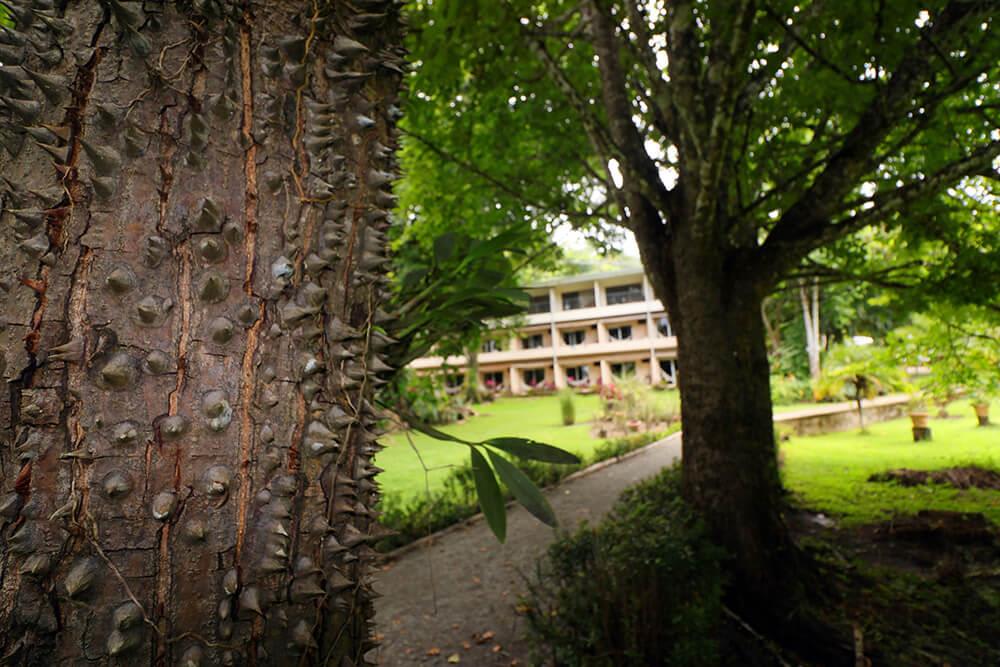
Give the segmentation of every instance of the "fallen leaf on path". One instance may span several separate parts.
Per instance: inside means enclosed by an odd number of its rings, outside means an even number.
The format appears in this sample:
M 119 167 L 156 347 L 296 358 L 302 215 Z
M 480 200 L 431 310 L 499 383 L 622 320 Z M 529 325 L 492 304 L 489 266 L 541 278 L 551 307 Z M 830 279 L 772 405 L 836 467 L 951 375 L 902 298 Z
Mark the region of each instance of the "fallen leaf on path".
M 474 576 L 472 579 L 473 583 L 477 585 L 481 584 L 481 578 L 477 576 Z
M 431 656 L 436 656 L 440 655 L 441 651 L 441 649 L 437 647 L 432 647 L 426 651 L 426 655 Z
M 499 653 L 502 649 L 502 645 L 497 644 L 492 647 L 491 652 L 495 653 Z
M 491 631 L 486 631 L 481 634 L 475 637 L 478 644 L 483 644 L 491 640 L 495 636 L 495 632 Z
M 463 649 L 467 650 L 471 649 L 471 643 L 465 640 L 462 644 Z
M 461 662 L 461 658 L 459 654 L 455 653 L 447 657 L 447 662 L 451 664 L 456 664 Z

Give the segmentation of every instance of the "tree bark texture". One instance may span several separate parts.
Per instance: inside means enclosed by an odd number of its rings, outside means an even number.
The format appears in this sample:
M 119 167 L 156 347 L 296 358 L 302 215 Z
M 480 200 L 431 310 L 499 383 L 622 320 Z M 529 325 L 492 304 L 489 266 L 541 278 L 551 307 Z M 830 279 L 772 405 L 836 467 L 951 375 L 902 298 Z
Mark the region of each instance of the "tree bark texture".
M 679 234 L 666 258 L 662 246 L 639 244 L 646 266 L 670 266 L 670 272 L 651 270 L 650 275 L 656 293 L 667 306 L 678 340 L 679 384 L 682 399 L 684 482 L 685 496 L 698 508 L 716 539 L 730 553 L 734 592 L 740 599 L 730 601 L 739 608 L 761 610 L 762 601 L 789 592 L 794 583 L 794 550 L 781 514 L 781 486 L 778 473 L 769 384 L 769 366 L 761 305 L 766 290 L 742 271 L 728 266 L 710 253 L 699 253 L 697 238 Z M 674 272 L 685 279 L 672 280 Z
M 371 663 L 371 542 L 377 537 L 373 453 L 378 449 L 372 390 L 383 370 L 380 299 L 384 294 L 384 234 L 393 200 L 395 98 L 403 71 L 399 9 L 390 0 L 325 1 L 58 2 L 10 3 L 14 28 L 0 31 L 0 168 L 3 209 L 0 242 L 0 366 L 5 384 L 0 406 L 0 662 L 21 665 L 116 664 L 294 664 L 357 665 Z

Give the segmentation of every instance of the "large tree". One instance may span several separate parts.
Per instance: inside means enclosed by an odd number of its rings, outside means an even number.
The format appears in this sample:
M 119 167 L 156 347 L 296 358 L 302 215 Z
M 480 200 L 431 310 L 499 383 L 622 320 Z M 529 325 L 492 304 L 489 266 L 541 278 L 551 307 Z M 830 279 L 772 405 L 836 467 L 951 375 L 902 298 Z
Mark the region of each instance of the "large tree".
M 393 0 L 198 0 L 167 2 L 4 0 L 0 36 L 0 169 L 3 210 L 0 231 L 0 365 L 6 389 L 0 395 L 0 658 L 4 664 L 47 665 L 122 660 L 152 664 L 371 664 L 371 542 L 378 534 L 374 524 L 376 416 L 370 400 L 388 338 L 379 329 L 385 285 L 384 235 L 393 198 L 395 98 L 403 72 L 399 9 Z
M 733 559 L 733 603 L 778 621 L 796 589 L 799 559 L 784 522 L 771 412 L 762 300 L 814 252 L 864 228 L 886 234 L 956 238 L 967 228 L 983 234 L 982 220 L 952 213 L 968 206 L 961 189 L 983 202 L 997 177 L 1000 40 L 994 26 L 997 3 L 986 0 L 925 0 L 826 2 L 819 0 L 569 0 L 484 2 L 415 2 L 412 49 L 420 68 L 412 84 L 406 153 L 411 188 L 446 189 L 452 209 L 483 207 L 478 199 L 494 195 L 499 205 L 581 224 L 597 219 L 617 221 L 634 232 L 645 266 L 678 334 L 684 438 L 684 489 Z M 938 245 L 944 255 L 965 247 L 959 240 Z

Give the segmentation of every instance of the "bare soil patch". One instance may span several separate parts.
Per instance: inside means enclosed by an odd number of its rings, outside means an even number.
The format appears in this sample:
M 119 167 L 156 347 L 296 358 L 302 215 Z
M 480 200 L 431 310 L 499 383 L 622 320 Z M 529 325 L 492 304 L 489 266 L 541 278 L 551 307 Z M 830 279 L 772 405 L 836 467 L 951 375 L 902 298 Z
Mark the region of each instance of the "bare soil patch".
M 874 474 L 868 478 L 868 482 L 894 482 L 907 487 L 932 483 L 948 485 L 959 489 L 978 488 L 985 489 L 1000 490 L 1000 472 L 975 466 L 964 466 L 931 471 L 915 470 L 903 468 Z

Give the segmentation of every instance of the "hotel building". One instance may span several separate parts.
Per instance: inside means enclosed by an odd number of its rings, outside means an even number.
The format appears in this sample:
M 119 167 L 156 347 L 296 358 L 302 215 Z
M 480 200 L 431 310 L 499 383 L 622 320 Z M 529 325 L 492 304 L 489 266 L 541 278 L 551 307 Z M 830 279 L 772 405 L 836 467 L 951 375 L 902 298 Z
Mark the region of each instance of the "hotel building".
M 516 328 L 497 332 L 487 341 L 478 357 L 480 385 L 498 391 L 521 394 L 540 386 L 559 388 L 613 384 L 617 376 L 632 375 L 651 383 L 675 384 L 677 369 L 676 358 L 677 342 L 661 302 L 654 297 L 650 284 L 641 268 L 573 276 L 539 282 L 526 289 L 531 298 L 529 311 Z M 415 360 L 410 366 L 419 371 L 439 369 L 446 364 L 454 372 L 453 383 L 464 383 L 468 363 L 462 355 L 445 358 L 430 356 Z

